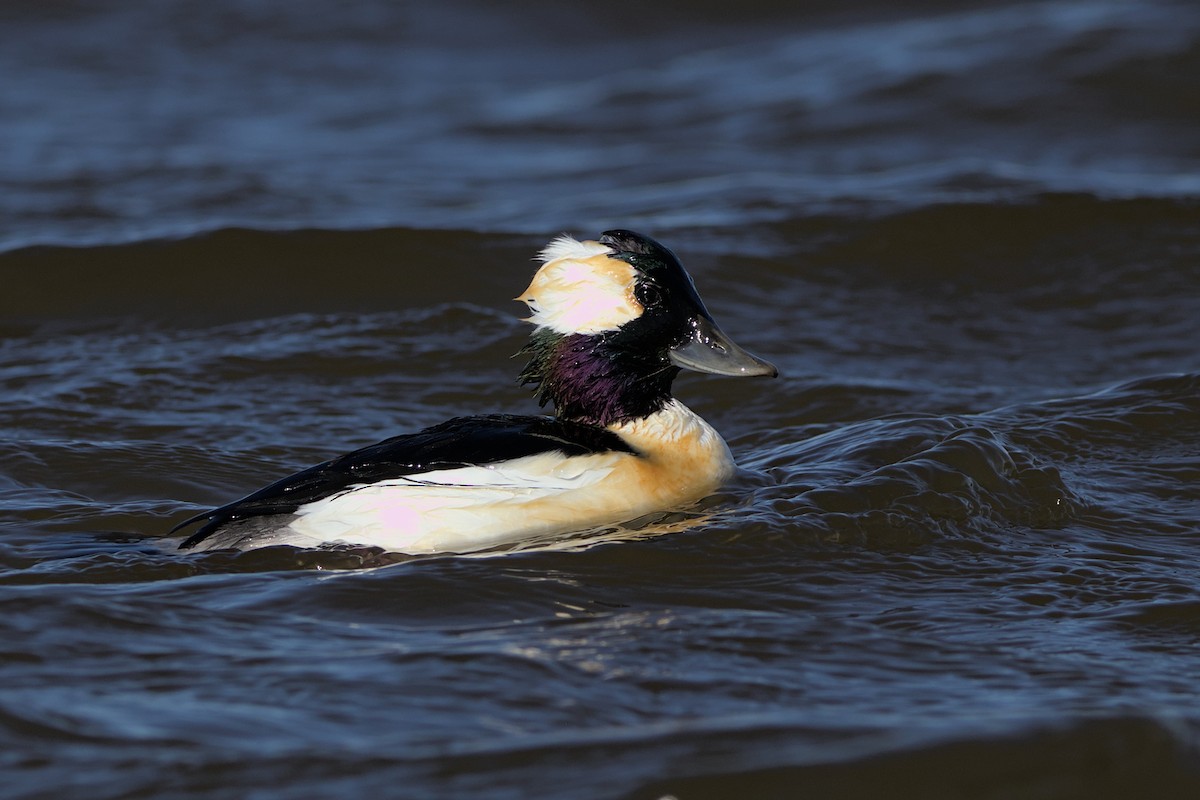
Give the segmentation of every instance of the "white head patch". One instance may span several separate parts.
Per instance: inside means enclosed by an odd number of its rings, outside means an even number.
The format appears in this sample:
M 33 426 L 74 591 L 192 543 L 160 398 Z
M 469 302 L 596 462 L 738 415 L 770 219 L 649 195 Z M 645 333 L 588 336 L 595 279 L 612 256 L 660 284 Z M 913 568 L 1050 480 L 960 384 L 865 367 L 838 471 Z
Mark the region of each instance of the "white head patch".
M 525 292 L 516 299 L 527 304 L 531 312 L 528 322 L 566 334 L 592 334 L 615 329 L 641 315 L 643 308 L 634 295 L 636 276 L 634 268 L 625 262 L 611 257 L 612 249 L 595 241 L 578 241 L 566 235 L 554 239 L 538 256 L 544 263 Z

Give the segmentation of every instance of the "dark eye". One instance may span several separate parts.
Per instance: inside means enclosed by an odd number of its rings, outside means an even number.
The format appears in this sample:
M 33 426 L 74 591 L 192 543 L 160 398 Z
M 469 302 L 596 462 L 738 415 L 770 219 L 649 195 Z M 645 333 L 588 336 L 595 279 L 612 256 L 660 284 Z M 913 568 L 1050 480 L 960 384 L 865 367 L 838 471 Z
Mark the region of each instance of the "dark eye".
M 644 308 L 652 308 L 662 304 L 662 291 L 656 284 L 645 282 L 638 285 L 637 296 L 638 300 Z

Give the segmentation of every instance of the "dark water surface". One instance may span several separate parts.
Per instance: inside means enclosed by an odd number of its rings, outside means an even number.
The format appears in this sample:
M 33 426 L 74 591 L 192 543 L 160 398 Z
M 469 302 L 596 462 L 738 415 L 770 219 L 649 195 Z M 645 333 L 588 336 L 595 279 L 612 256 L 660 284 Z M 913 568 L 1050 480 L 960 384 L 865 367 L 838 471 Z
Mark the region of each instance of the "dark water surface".
M 253 2 L 28 2 L 0 8 L 0 548 L 0 797 L 48 797 L 1079 798 L 1200 797 L 1200 7 L 1190 2 L 1115 2 L 840 4 L 613 2 L 593 11 L 553 5 L 265 4 Z M 515 303 L 540 245 L 562 230 L 584 237 L 614 226 L 645 230 L 678 251 L 724 330 L 783 370 L 776 382 L 683 376 L 677 394 L 725 433 L 743 473 L 707 503 L 645 526 L 488 557 L 394 559 L 363 551 L 174 554 L 161 541 L 174 522 L 330 455 L 464 413 L 535 410 L 511 357 L 528 333 Z

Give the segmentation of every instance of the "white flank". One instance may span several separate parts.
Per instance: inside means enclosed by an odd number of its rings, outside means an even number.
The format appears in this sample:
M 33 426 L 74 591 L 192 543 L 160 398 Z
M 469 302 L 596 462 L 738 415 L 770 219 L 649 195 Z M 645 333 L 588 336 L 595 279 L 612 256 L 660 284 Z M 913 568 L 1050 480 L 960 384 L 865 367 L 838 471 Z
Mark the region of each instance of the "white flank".
M 607 477 L 626 454 L 609 453 L 570 457 L 555 452 L 530 456 L 490 466 L 476 466 L 434 471 L 357 487 L 302 507 L 288 527 L 299 535 L 326 541 L 342 541 L 380 546 L 390 551 L 416 554 L 468 551 L 562 529 L 564 512 L 571 514 L 570 498 Z
M 526 303 L 532 313 L 527 321 L 563 334 L 592 334 L 615 329 L 639 316 L 643 309 L 634 296 L 636 273 L 628 263 L 610 257 L 612 250 L 596 241 L 577 241 L 565 235 L 552 241 L 539 255 L 544 264 L 538 271 L 526 291 L 516 299 Z
M 543 453 L 493 465 L 441 470 L 356 487 L 301 507 L 285 528 L 272 535 L 271 543 L 303 545 L 344 542 L 411 554 L 466 553 L 505 544 L 582 531 L 632 520 L 649 513 L 681 508 L 712 493 L 733 474 L 734 464 L 727 445 L 712 427 L 678 401 L 671 401 L 663 410 L 644 419 L 611 427 L 640 453 L 608 452 L 584 456 Z

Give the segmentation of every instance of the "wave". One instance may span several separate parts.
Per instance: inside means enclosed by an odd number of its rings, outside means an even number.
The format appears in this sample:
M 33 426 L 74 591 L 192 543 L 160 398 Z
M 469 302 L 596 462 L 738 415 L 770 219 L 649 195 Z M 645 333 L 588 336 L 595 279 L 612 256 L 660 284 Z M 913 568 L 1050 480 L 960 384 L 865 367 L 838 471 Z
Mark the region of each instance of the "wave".
M 1196 769 L 1196 732 L 1171 721 L 1140 717 L 1082 718 L 1006 735 L 970 737 L 828 762 L 720 771 L 701 771 L 699 775 L 656 780 L 626 796 L 631 800 L 676 796 L 701 800 L 742 796 L 782 800 L 799 796 L 838 798 L 878 796 L 924 798 L 958 798 L 979 793 L 992 796 L 1118 799 L 1132 796 L 1181 797 L 1200 792 L 1200 773 Z
M 464 230 L 392 228 L 371 230 L 273 230 L 223 229 L 188 237 L 91 246 L 31 246 L 0 253 L 10 311 L 0 325 L 19 333 L 26 324 L 135 317 L 190 325 L 302 312 L 367 312 L 436 305 L 450 300 L 497 308 L 527 278 L 530 257 L 556 229 L 540 235 L 487 233 Z M 852 278 L 926 283 L 954 280 L 966 286 L 1028 292 L 1027 305 L 1050 305 L 1065 292 L 1086 292 L 1093 304 L 1124 295 L 1126 281 L 1171 296 L 1181 281 L 1195 281 L 1200 232 L 1195 223 L 1200 202 L 1190 199 L 1103 200 L 1087 195 L 1043 195 L 1026 202 L 951 204 L 873 216 L 828 214 L 794 217 L 740 233 L 689 226 L 666 234 L 677 251 L 702 268 L 707 259 L 749 256 L 771 259 L 770 270 L 791 272 L 802 258 L 806 277 L 822 280 Z M 1105 249 L 1104 273 L 1096 272 L 1094 247 Z M 585 237 L 600 231 L 571 231 Z
M 1178 374 L 1141 379 L 1089 395 L 999 409 L 970 416 L 895 416 L 843 425 L 820 435 L 806 436 L 804 428 L 778 430 L 771 437 L 787 444 L 760 447 L 744 464 L 765 478 L 745 510 L 747 521 L 766 529 L 778 528 L 782 519 L 790 519 L 809 535 L 792 539 L 802 546 L 826 543 L 908 548 L 954 540 L 1012 549 L 1016 530 L 1073 528 L 1063 538 L 1090 546 L 1126 536 L 1130 522 L 1139 526 L 1133 536 L 1146 543 L 1157 535 L 1166 551 L 1184 555 L 1190 547 L 1188 520 L 1180 517 L 1181 507 L 1168 501 L 1190 493 L 1189 478 L 1200 467 L 1194 455 L 1200 443 L 1200 374 Z
M 1090 192 L 1104 197 L 1195 196 L 1200 190 L 1193 136 L 1198 114 L 1189 77 L 1200 70 L 1200 13 L 1187 0 L 1056 0 L 1045 2 L 862 4 L 849 9 L 759 1 L 714 25 L 710 8 L 684 9 L 672 0 L 637 4 L 638 26 L 615 23 L 620 13 L 540 3 L 492 8 L 460 0 L 418 10 L 375 1 L 336 11 L 305 1 L 271 12 L 244 0 L 222 0 L 205 9 L 166 0 L 144 14 L 112 2 L 43 13 L 27 2 L 6 11 L 11 43 L 0 54 L 0 70 L 25 77 L 0 87 L 0 104 L 11 109 L 0 166 L 3 247 L 40 242 L 108 242 L 191 233 L 212 227 L 461 228 L 525 233 L 575 226 L 740 226 L 838 207 L 888 211 L 939 202 L 1014 200 L 1046 192 Z
M 513 286 L 525 279 L 530 256 L 543 242 L 525 237 L 493 236 L 465 231 L 395 229 L 363 231 L 225 229 L 186 238 L 85 247 L 35 246 L 0 253 L 0 268 L 11 278 L 6 300 L 12 305 L 5 324 L 135 317 L 186 324 L 227 321 L 266 314 L 273 316 L 312 310 L 364 312 L 440 304 L 449 300 L 490 304 L 511 294 Z

